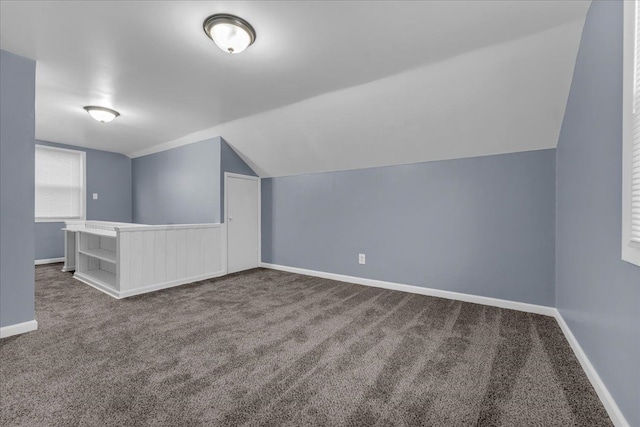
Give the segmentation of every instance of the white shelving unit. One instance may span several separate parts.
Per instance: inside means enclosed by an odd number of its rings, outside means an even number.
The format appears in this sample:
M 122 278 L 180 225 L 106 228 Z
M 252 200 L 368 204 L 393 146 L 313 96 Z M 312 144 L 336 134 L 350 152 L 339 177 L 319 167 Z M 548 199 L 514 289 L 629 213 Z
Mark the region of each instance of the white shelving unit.
M 76 271 L 74 276 L 99 288 L 108 293 L 117 292 L 118 288 L 117 271 L 117 234 L 115 230 L 109 230 L 94 228 L 86 228 L 77 231 L 77 260 Z
M 89 249 L 79 250 L 79 253 L 91 257 L 115 264 L 117 257 L 115 252 L 113 251 L 97 248 L 99 249 Z
M 63 229 L 65 240 L 65 261 L 62 270 L 63 272 L 75 271 L 78 257 L 78 252 L 76 247 L 77 243 L 77 234 L 79 230 L 89 230 L 94 232 L 94 234 L 99 234 L 104 233 L 105 236 L 116 236 L 115 229 L 116 226 L 132 226 L 136 224 L 102 221 L 67 221 Z M 89 255 L 93 254 L 85 254 Z
M 65 232 L 66 248 L 64 272 L 75 269 L 75 278 L 116 298 L 122 298 L 219 276 L 225 275 L 226 235 L 223 224 L 162 225 L 156 226 L 95 221 L 76 222 L 66 222 Z

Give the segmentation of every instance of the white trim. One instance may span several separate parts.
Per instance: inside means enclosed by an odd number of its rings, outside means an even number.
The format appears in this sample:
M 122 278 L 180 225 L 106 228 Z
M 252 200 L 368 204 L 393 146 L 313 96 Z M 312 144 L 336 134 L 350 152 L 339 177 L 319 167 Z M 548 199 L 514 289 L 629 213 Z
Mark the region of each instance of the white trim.
M 11 325 L 2 327 L 0 329 L 0 338 L 4 338 L 37 330 L 38 324 L 36 319 L 29 321 Z
M 133 296 L 156 291 L 192 283 L 208 279 L 220 277 L 225 275 L 225 270 L 220 270 L 220 271 L 208 274 L 190 277 L 182 279 L 151 285 L 144 287 L 123 291 L 119 291 L 94 280 L 89 276 L 76 272 L 73 277 L 77 280 L 94 288 L 116 299 L 121 299 Z
M 261 184 L 262 178 L 258 177 L 258 225 L 258 242 L 257 255 L 258 267 L 262 261 L 262 256 L 261 251 L 262 243 L 261 224 L 262 220 L 261 203 Z
M 151 292 L 174 287 L 189 284 L 208 279 L 220 277 L 225 275 L 224 269 L 220 271 L 208 274 L 190 277 L 178 280 L 161 283 L 139 288 L 119 292 L 121 298 L 126 298 L 132 296 Z
M 229 172 L 224 172 L 225 178 L 227 177 L 243 179 L 252 180 L 259 180 L 260 178 L 261 177 L 250 175 L 241 174 Z
M 93 280 L 92 278 L 86 275 L 81 272 L 75 271 L 73 278 L 98 290 L 116 299 L 120 299 L 120 292 L 108 286 L 102 284 L 101 282 Z
M 621 242 L 621 259 L 640 267 L 640 245 L 631 241 L 631 197 L 633 131 L 634 112 L 635 60 L 635 51 L 636 1 L 624 1 L 623 60 L 623 134 L 622 183 L 622 219 Z
M 116 232 L 124 233 L 125 232 L 146 231 L 169 230 L 178 230 L 196 228 L 221 228 L 221 224 L 217 223 L 204 223 L 200 224 L 177 224 L 155 225 L 142 225 L 138 224 L 124 225 L 118 225 L 113 227 Z M 86 230 L 82 230 L 80 231 L 86 232 Z
M 40 217 L 42 218 L 35 218 L 34 221 L 36 223 L 63 223 L 69 221 L 83 221 L 85 217 L 79 218 L 80 217 L 66 218 L 46 218 Z
M 304 269 L 267 263 L 260 263 L 260 267 L 288 272 L 323 278 L 350 283 L 393 290 L 455 300 L 497 307 L 550 316 L 555 316 L 557 310 L 553 307 L 519 302 L 469 294 L 423 287 L 351 276 Z
M 224 244 L 223 258 L 222 260 L 225 273 L 228 272 L 228 227 L 226 226 L 228 222 L 228 178 L 237 178 L 257 181 L 258 187 L 258 203 L 257 228 L 258 232 L 257 265 L 259 268 L 261 265 L 261 247 L 262 243 L 261 228 L 261 178 L 256 176 L 246 175 L 228 172 L 224 172 L 224 216 L 223 220 L 225 225 L 223 232 L 224 236 L 223 238 Z
M 86 151 L 79 149 L 64 148 L 53 146 L 42 144 L 36 142 L 35 146 L 40 147 L 46 149 L 58 151 L 63 151 L 73 153 L 84 153 L 86 156 Z
M 221 267 L 223 271 L 223 274 L 227 275 L 227 253 L 228 249 L 227 242 L 227 226 L 226 222 L 221 223 L 222 227 L 221 232 Z
M 80 154 L 82 160 L 82 164 L 83 186 L 81 194 L 81 207 L 82 217 L 55 218 L 35 217 L 35 211 L 34 214 L 34 223 L 40 223 L 57 222 L 82 221 L 86 221 L 87 203 L 87 172 L 86 151 L 73 149 L 62 148 L 36 143 L 35 146 L 37 150 L 39 148 L 44 149 L 76 153 Z
M 60 258 L 43 259 L 35 260 L 35 265 L 40 265 L 56 263 L 62 262 L 66 261 L 64 257 L 58 257 Z
M 617 427 L 630 427 L 624 416 L 602 380 L 584 352 L 576 338 L 558 310 L 554 308 L 555 312 L 555 317 L 560 327 L 587 376 L 590 381 L 613 423 Z

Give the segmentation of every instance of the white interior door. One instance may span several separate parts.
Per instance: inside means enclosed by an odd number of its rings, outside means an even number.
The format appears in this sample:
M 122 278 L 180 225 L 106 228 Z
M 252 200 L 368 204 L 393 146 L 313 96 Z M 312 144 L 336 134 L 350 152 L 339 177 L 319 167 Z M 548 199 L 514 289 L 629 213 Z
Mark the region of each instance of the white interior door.
M 260 219 L 259 202 L 259 178 L 255 177 L 233 174 L 225 174 L 225 203 L 227 231 L 227 274 L 258 267 L 259 224 Z

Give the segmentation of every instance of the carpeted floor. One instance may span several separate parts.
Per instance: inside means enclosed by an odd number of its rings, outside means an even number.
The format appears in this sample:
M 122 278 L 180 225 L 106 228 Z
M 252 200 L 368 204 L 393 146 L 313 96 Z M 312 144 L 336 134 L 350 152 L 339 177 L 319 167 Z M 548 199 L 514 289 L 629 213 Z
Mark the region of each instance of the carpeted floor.
M 57 264 L 36 267 L 36 309 L 39 330 L 0 341 L 0 426 L 79 425 L 85 426 L 302 425 L 551 426 L 611 426 L 605 411 L 553 318 L 261 269 L 118 301 L 75 280 Z

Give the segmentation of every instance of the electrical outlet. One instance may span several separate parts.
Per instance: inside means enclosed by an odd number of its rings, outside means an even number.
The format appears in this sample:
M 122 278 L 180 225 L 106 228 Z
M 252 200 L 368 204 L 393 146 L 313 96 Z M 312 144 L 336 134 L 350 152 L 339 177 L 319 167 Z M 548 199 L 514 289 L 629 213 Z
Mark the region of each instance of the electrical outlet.
M 361 253 L 358 258 L 359 264 L 366 264 L 366 255 Z
M 97 200 L 98 198 L 98 193 L 93 193 L 92 196 L 93 200 Z

